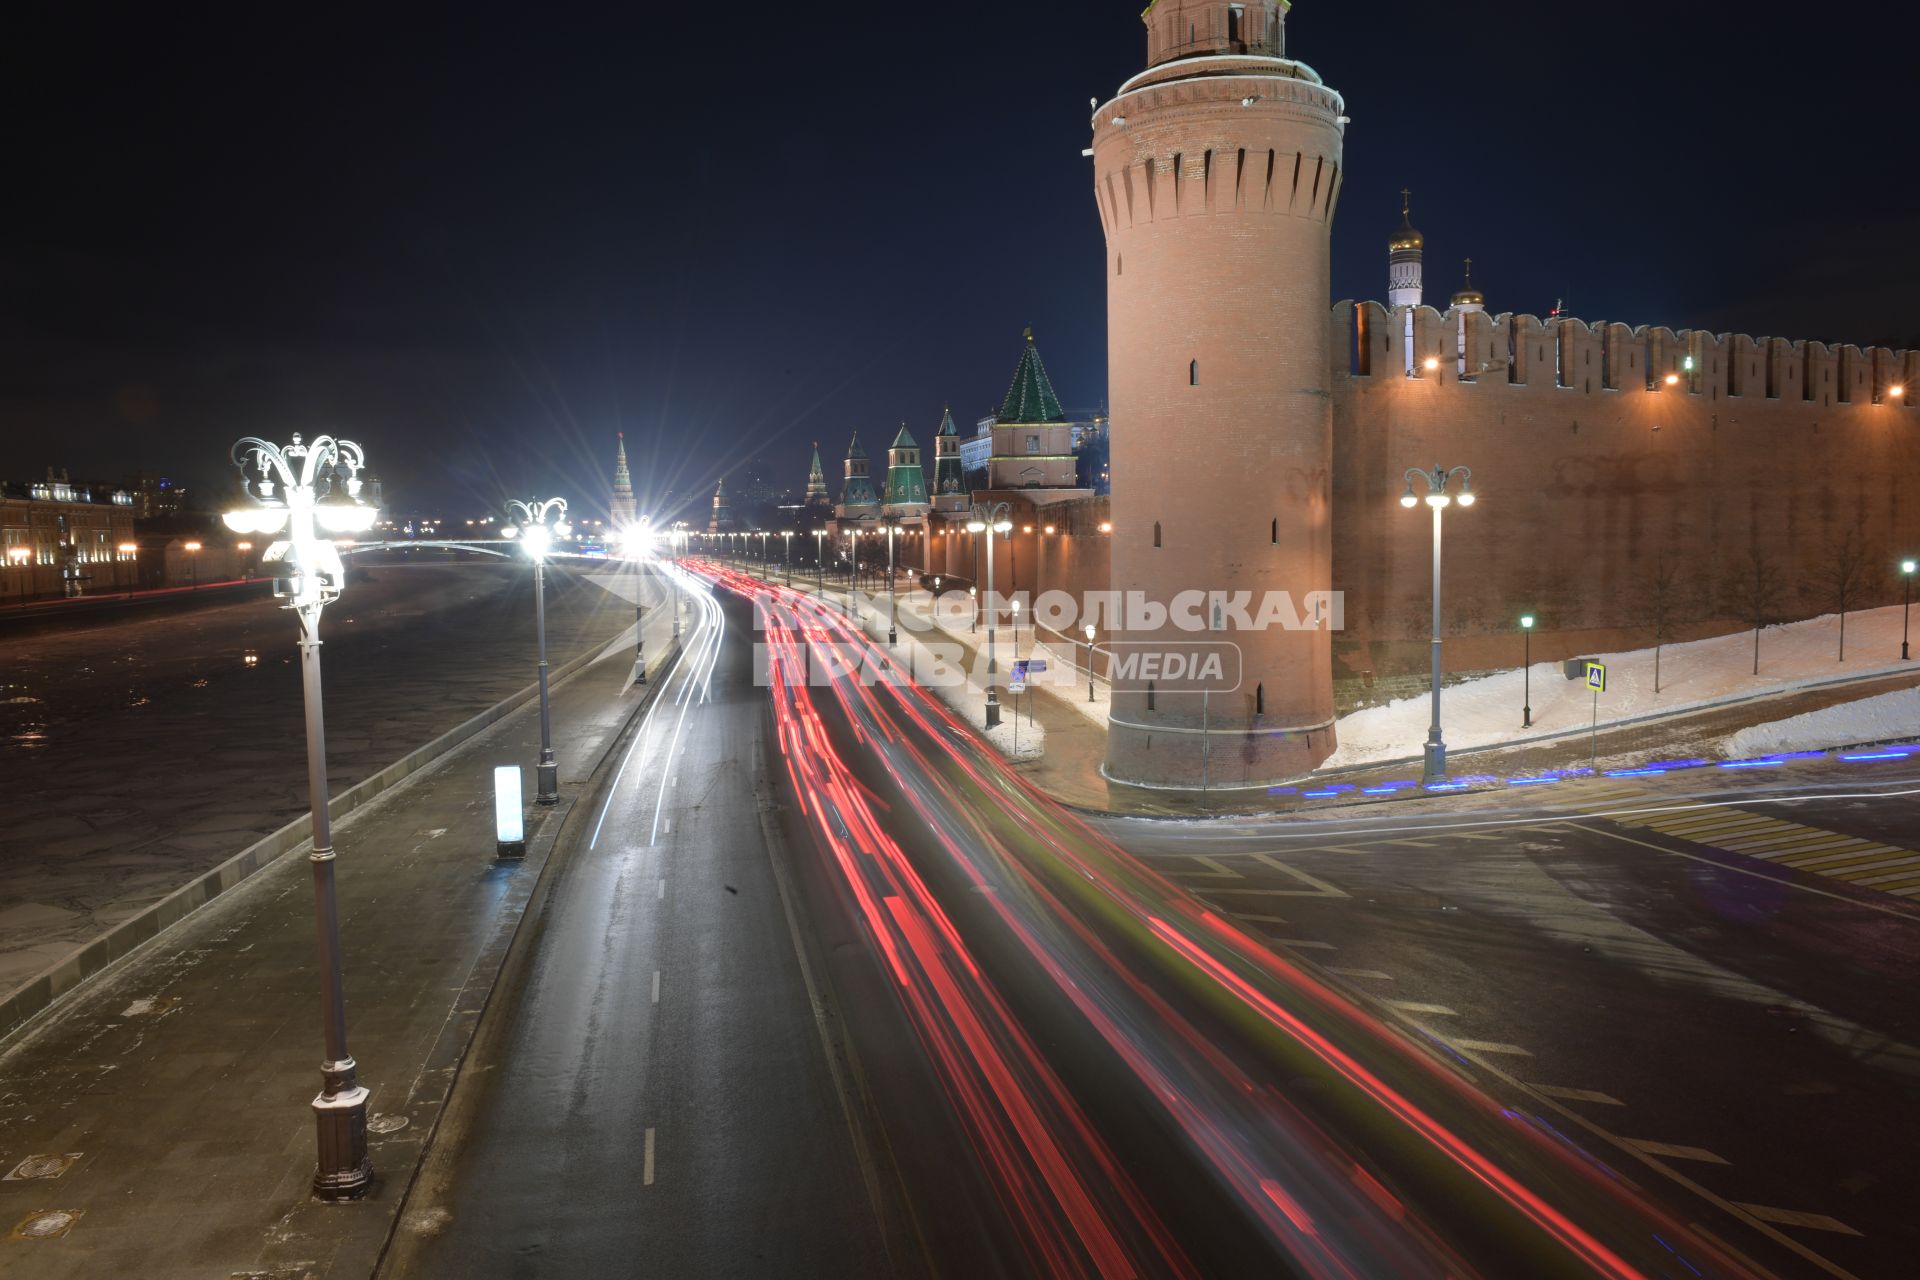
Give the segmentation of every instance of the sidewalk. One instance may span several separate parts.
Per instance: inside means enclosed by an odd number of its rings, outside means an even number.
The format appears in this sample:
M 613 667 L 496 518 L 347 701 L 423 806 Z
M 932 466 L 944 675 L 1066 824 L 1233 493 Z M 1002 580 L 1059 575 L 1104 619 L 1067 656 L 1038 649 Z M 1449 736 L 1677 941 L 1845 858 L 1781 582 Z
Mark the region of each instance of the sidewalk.
M 363 1277 L 371 1273 L 522 915 L 580 789 L 642 703 L 644 692 L 628 689 L 633 651 L 625 647 L 590 665 L 553 692 L 554 746 L 561 763 L 562 803 L 543 813 L 530 803 L 539 714 L 531 701 L 434 765 L 368 803 L 335 828 L 350 1043 L 370 1098 L 374 1190 L 357 1205 L 323 1205 L 310 1197 L 321 1039 L 310 870 L 298 852 L 273 863 L 71 995 L 0 1050 L 0 1173 L 25 1171 L 0 1185 L 0 1270 L 10 1277 Z M 526 766 L 530 853 L 522 864 L 496 861 L 492 825 L 492 766 L 513 761 Z M 650 666 L 660 672 L 670 658 L 665 614 L 647 629 Z

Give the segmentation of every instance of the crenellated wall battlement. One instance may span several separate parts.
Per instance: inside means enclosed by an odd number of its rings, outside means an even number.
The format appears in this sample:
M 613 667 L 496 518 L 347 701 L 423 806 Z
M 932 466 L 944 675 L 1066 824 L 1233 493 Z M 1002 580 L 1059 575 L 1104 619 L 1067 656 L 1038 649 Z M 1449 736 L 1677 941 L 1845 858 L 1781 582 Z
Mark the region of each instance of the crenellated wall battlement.
M 1914 430 L 1920 352 L 1460 309 L 1392 308 L 1367 302 L 1338 304 L 1329 315 L 1335 470 L 1334 586 L 1347 592 L 1347 634 L 1336 643 L 1337 661 L 1352 672 L 1409 670 L 1424 659 L 1430 582 L 1428 530 L 1397 507 L 1408 466 L 1469 465 L 1480 503 L 1448 521 L 1447 662 L 1457 670 L 1507 664 L 1518 613 L 1536 613 L 1535 657 L 1646 644 L 1652 595 L 1665 591 L 1668 624 L 1693 635 L 1750 625 L 1754 607 L 1742 585 L 1758 576 L 1770 584 L 1762 614 L 1773 622 L 1831 612 L 1841 563 L 1854 559 L 1852 608 L 1898 600 L 1897 563 L 1920 550 L 1920 434 Z
M 1597 394 L 1636 391 L 1719 399 L 1770 399 L 1828 409 L 1836 405 L 1885 403 L 1912 410 L 1918 398 L 1911 391 L 1920 375 L 1920 351 L 1783 339 L 1601 321 L 1452 309 L 1443 313 L 1430 306 L 1392 308 L 1371 301 L 1337 303 L 1332 312 L 1332 350 L 1347 353 L 1346 368 L 1333 371 L 1336 379 L 1410 378 L 1445 385 L 1495 385 Z

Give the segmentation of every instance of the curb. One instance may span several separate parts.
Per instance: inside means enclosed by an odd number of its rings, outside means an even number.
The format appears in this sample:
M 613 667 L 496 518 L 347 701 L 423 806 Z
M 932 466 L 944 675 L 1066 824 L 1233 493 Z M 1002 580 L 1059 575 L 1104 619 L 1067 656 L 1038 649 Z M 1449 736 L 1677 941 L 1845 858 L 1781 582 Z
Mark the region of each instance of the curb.
M 0 1001 L 0 1044 L 79 985 L 310 840 L 311 816 L 304 815 L 273 832 L 134 916 L 129 917 L 40 973 Z M 524 688 L 330 799 L 329 813 L 336 823 L 410 776 L 426 768 L 537 696 L 537 682 Z M 562 666 L 549 679 L 552 688 L 601 657 L 604 646 L 597 645 Z

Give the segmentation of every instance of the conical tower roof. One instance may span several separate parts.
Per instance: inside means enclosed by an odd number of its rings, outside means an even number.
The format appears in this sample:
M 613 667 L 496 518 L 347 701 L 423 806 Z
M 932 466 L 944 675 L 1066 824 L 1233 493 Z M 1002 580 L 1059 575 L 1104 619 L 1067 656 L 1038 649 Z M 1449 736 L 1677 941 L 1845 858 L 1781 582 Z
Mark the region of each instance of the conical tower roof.
M 618 440 L 614 484 L 616 493 L 625 493 L 631 490 L 631 479 L 627 456 L 624 446 L 624 432 L 617 433 Z
M 890 447 L 894 449 L 905 448 L 917 448 L 917 443 L 912 436 L 906 423 L 903 422 L 899 432 Z
M 958 430 L 951 413 L 950 406 L 943 408 L 943 418 L 939 428 L 936 433 L 937 436 L 958 436 Z
M 1033 341 L 1031 327 L 1025 331 L 1026 344 L 1012 382 L 998 416 L 999 422 L 1042 423 L 1065 421 L 1065 413 L 1052 387 Z
M 856 429 L 853 435 L 847 455 L 847 459 L 865 459 L 867 456 Z

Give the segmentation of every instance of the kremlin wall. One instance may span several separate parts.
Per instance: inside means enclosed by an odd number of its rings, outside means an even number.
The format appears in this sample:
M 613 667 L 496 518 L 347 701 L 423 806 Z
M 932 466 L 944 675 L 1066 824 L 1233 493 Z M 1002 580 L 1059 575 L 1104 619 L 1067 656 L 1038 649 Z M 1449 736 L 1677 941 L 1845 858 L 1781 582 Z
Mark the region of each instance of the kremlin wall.
M 1115 687 L 1107 776 L 1151 786 L 1194 786 L 1214 759 L 1251 784 L 1300 776 L 1333 752 L 1335 694 L 1423 671 L 1429 655 L 1432 530 L 1428 508 L 1404 509 L 1408 468 L 1470 467 L 1477 503 L 1445 511 L 1444 667 L 1451 673 L 1519 665 L 1519 615 L 1536 615 L 1535 661 L 1652 645 L 1660 610 L 1667 641 L 1749 628 L 1757 607 L 1770 623 L 1833 612 L 1835 579 L 1853 576 L 1852 609 L 1899 601 L 1898 558 L 1920 551 L 1919 353 L 1489 312 L 1470 283 L 1443 312 L 1422 302 L 1423 239 L 1408 216 L 1388 238 L 1388 303 L 1328 303 L 1329 243 L 1344 157 L 1345 103 L 1311 68 L 1286 56 L 1284 0 L 1157 0 L 1147 8 L 1148 66 L 1093 114 L 1093 189 L 1107 251 L 1112 497 L 1029 482 L 896 510 L 870 501 L 842 517 L 912 525 L 900 562 L 985 592 L 981 537 L 964 530 L 975 509 L 1005 500 L 1014 529 L 995 559 L 1000 593 L 1139 591 L 1162 602 L 1185 590 L 1343 592 L 1340 631 L 1232 630 L 1246 663 L 1237 688 L 1198 692 Z M 1035 431 L 1059 406 L 1030 340 L 995 430 L 993 485 L 1034 473 L 1013 450 L 1054 452 Z M 1172 642 L 1170 633 L 1110 635 L 1099 641 Z

